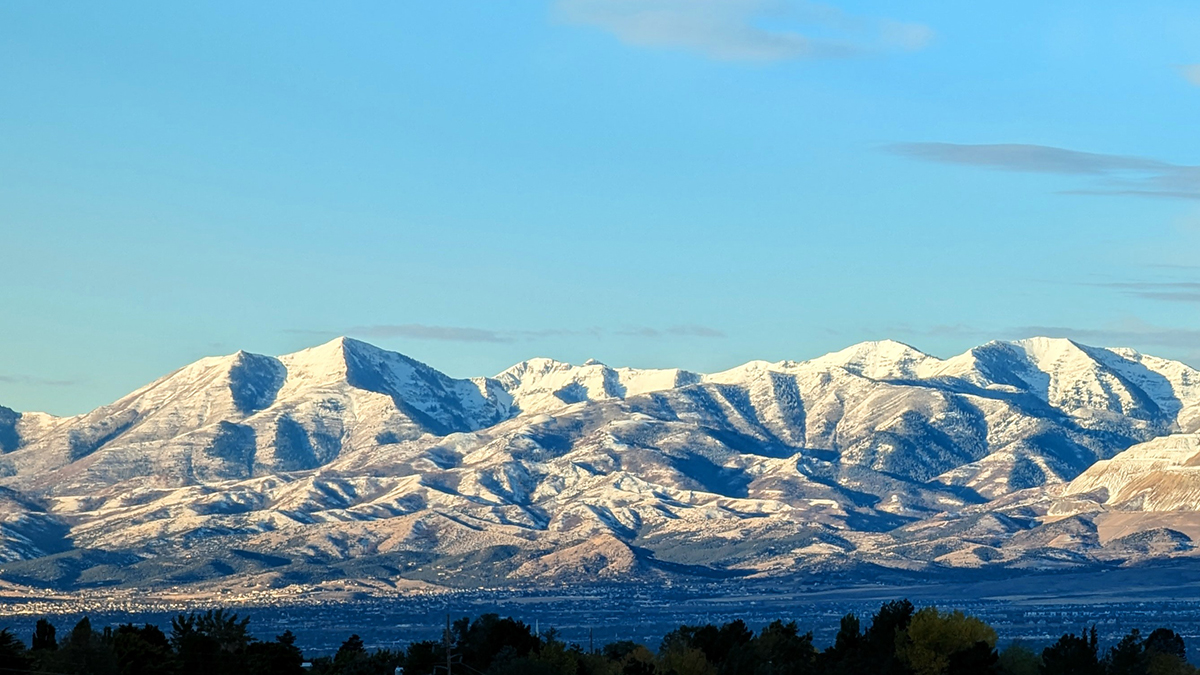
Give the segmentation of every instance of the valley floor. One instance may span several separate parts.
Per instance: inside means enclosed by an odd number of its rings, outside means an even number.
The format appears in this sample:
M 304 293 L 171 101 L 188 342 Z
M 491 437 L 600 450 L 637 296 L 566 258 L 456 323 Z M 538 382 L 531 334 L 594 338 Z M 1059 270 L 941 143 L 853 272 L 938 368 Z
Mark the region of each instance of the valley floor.
M 884 601 L 908 597 L 915 605 L 959 609 L 983 619 L 998 631 L 1002 645 L 1016 640 L 1038 649 L 1063 635 L 1096 623 L 1102 642 L 1112 643 L 1133 627 L 1147 632 L 1163 625 L 1174 629 L 1188 641 L 1191 661 L 1200 661 L 1200 564 L 1179 562 L 1103 571 L 1039 573 L 1007 578 L 984 576 L 921 582 L 895 575 L 869 582 L 837 584 L 812 580 L 797 584 L 725 582 L 718 584 L 659 586 L 613 584 L 571 588 L 457 591 L 387 597 L 362 595 L 326 594 L 269 599 L 106 596 L 97 593 L 39 597 L 6 596 L 0 609 L 0 623 L 21 635 L 29 634 L 38 618 L 49 616 L 55 624 L 70 625 L 86 613 L 97 626 L 128 622 L 166 625 L 177 612 L 226 605 L 251 618 L 252 633 L 265 640 L 290 629 L 306 653 L 332 652 L 351 633 L 359 633 L 369 647 L 394 647 L 418 640 L 439 639 L 447 612 L 454 618 L 494 612 L 546 629 L 557 628 L 563 640 L 587 646 L 589 637 L 598 645 L 625 639 L 656 646 L 663 635 L 682 624 L 721 623 L 741 618 L 755 630 L 776 619 L 795 620 L 803 631 L 812 630 L 818 647 L 831 643 L 841 616 L 851 611 L 869 618 Z

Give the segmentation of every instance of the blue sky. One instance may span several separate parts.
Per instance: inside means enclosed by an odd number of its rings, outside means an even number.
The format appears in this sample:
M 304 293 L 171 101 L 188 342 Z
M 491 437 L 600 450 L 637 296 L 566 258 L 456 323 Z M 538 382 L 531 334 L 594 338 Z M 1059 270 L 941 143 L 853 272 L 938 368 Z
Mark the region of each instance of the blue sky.
M 456 376 L 491 374 L 529 356 L 716 371 L 752 359 L 804 359 L 866 339 L 895 338 L 943 356 L 989 340 L 1048 333 L 1200 362 L 1200 6 L 1193 2 L 1101 3 L 795 2 L 791 0 L 611 0 L 376 2 L 45 3 L 30 0 L 0 4 L 0 363 L 0 405 L 73 414 L 103 403 L 199 357 L 238 350 L 285 353 L 346 333 L 412 355 Z

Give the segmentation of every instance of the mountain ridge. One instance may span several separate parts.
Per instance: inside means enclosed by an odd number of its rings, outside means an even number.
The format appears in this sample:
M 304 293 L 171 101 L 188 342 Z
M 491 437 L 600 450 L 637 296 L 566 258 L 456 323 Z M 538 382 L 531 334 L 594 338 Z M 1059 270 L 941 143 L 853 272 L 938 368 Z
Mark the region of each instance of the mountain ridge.
M 717 373 L 611 367 L 595 361 L 574 365 L 550 359 L 525 360 L 492 377 L 452 378 L 415 359 L 349 338 L 278 357 L 244 353 L 201 359 L 86 414 L 62 418 L 0 409 L 0 488 L 12 495 L 0 514 L 0 577 L 11 582 L 67 586 L 212 583 L 214 579 L 284 588 L 335 573 L 446 584 L 446 569 L 471 583 L 495 584 L 608 577 L 771 576 L 872 564 L 911 569 L 1086 564 L 1191 554 L 1191 528 L 1166 527 L 1161 502 L 1195 510 L 1187 467 L 1167 468 L 1162 497 L 1100 502 L 1069 487 L 1105 462 L 1134 466 L 1143 446 L 1200 429 L 1200 373 L 1180 362 L 1053 338 L 988 343 L 943 360 L 896 341 L 864 342 L 808 361 L 752 362 Z M 1128 541 L 1118 546 L 1106 534 L 1120 521 Z M 286 561 L 266 570 L 253 560 Z

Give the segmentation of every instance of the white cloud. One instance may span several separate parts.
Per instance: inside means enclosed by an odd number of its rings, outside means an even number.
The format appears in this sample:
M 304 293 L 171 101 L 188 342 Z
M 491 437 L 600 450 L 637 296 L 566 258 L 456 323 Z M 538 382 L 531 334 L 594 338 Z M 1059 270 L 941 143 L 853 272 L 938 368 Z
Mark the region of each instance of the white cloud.
M 1195 85 L 1200 86 L 1200 64 L 1194 64 L 1190 65 L 1185 65 L 1180 67 L 1180 71 L 1186 80 Z
M 608 31 L 626 43 L 639 46 L 681 49 L 697 52 L 718 60 L 771 62 L 802 59 L 845 58 L 887 51 L 912 51 L 922 49 L 932 40 L 933 30 L 921 24 L 849 15 L 838 8 L 796 0 L 557 0 L 558 14 L 569 23 L 592 26 Z

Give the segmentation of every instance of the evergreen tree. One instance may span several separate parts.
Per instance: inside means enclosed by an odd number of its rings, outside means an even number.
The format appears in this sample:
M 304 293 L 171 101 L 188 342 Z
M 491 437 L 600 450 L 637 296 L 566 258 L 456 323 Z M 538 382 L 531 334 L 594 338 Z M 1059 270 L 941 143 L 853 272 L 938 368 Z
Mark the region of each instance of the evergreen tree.
M 1090 631 L 1086 631 L 1083 635 L 1065 634 L 1053 645 L 1043 650 L 1039 675 L 1104 675 L 1104 668 L 1098 658 L 1098 641 L 1094 625 Z
M 93 631 L 89 617 L 84 616 L 76 625 L 69 636 L 50 657 L 42 662 L 52 667 L 52 671 L 70 673 L 86 673 L 90 675 L 116 675 L 119 671 L 113 648 L 114 637 L 110 629 L 97 634 Z
M 369 660 L 369 655 L 362 640 L 357 634 L 352 634 L 339 648 L 332 661 L 333 671 L 341 675 L 368 675 L 371 671 Z
M 32 663 L 23 643 L 6 628 L 0 631 L 0 672 L 9 673 L 24 673 L 29 671 Z
M 817 662 L 817 651 L 813 646 L 811 633 L 800 635 L 795 622 L 783 623 L 777 620 L 763 629 L 755 640 L 755 649 L 759 664 L 755 675 L 809 675 L 816 672 Z
M 885 603 L 874 616 L 871 624 L 863 636 L 864 642 L 860 667 L 866 672 L 877 673 L 881 675 L 898 675 L 908 670 L 897 656 L 897 641 L 907 628 L 914 615 L 914 607 L 907 599 Z
M 1139 631 L 1135 628 L 1110 649 L 1105 660 L 1105 670 L 1108 675 L 1145 675 L 1147 660 L 1144 650 L 1144 644 Z
M 437 667 L 445 663 L 445 652 L 441 641 L 426 640 L 409 644 L 405 652 L 404 661 L 405 675 L 431 675 Z
M 31 651 L 55 651 L 58 647 L 56 636 L 56 629 L 48 620 L 43 618 L 37 621 L 31 642 Z
M 116 630 L 113 642 L 113 649 L 120 675 L 156 675 L 173 673 L 176 669 L 176 662 L 167 637 L 155 626 L 147 624 L 140 628 L 133 625 L 122 625 Z
M 858 617 L 852 613 L 844 616 L 840 621 L 839 630 L 835 637 L 834 644 L 824 651 L 818 661 L 823 672 L 829 675 L 857 675 L 866 672 L 862 665 L 863 660 L 862 649 L 863 636 L 860 631 L 860 623 Z
M 301 650 L 295 646 L 295 637 L 290 631 L 286 631 L 272 642 L 253 642 L 247 648 L 247 670 L 252 675 L 301 675 L 304 671 L 303 667 L 304 659 Z

